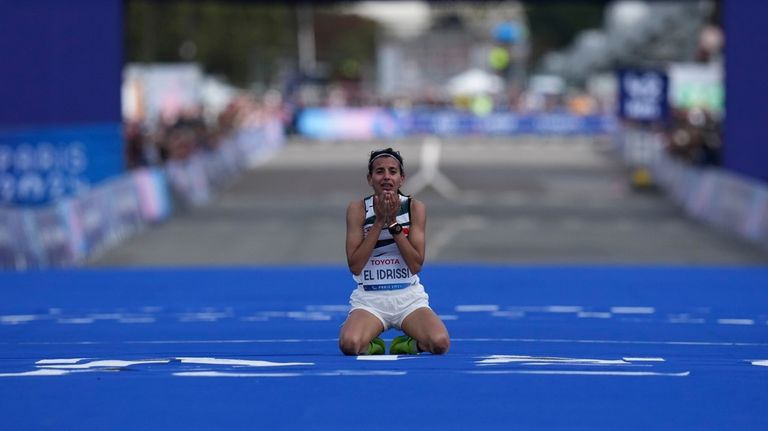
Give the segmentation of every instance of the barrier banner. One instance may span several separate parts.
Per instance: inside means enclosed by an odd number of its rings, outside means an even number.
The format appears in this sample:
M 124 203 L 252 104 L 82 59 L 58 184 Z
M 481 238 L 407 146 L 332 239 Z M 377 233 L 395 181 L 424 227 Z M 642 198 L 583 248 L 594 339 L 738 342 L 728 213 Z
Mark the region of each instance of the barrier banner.
M 763 187 L 754 189 L 754 196 L 751 209 L 749 213 L 749 217 L 744 224 L 742 232 L 745 236 L 759 242 L 768 248 L 768 187 Z
M 754 211 L 761 210 L 755 207 L 755 203 L 759 203 L 758 198 L 759 190 L 756 185 L 744 179 L 734 175 L 721 174 L 717 176 L 715 186 L 707 210 L 703 214 L 703 219 L 714 225 L 724 228 L 735 230 L 744 235 L 748 234 L 748 227 Z
M 30 234 L 28 244 L 32 247 L 33 260 L 28 267 L 32 268 L 55 267 L 64 267 L 71 266 L 83 258 L 85 252 L 79 239 L 83 233 L 71 201 L 63 201 L 58 204 L 25 212 L 29 219 L 24 221 L 28 224 L 27 230 Z
M 138 191 L 131 176 L 121 176 L 106 183 L 103 188 L 103 192 L 99 196 L 103 210 L 107 216 L 105 232 L 102 243 L 92 244 L 89 253 L 96 249 L 117 244 L 142 228 L 144 225 Z
M 83 251 L 86 254 L 96 251 L 100 246 L 106 242 L 108 229 L 108 207 L 105 206 L 108 195 L 106 193 L 107 187 L 100 187 L 100 188 L 90 191 L 77 198 L 73 202 L 77 216 L 76 220 L 80 223 L 81 238 L 80 247 Z
M 201 206 L 207 204 L 210 200 L 212 196 L 212 191 L 206 173 L 203 157 L 198 154 L 186 160 L 180 161 L 172 161 L 166 164 L 166 170 L 173 195 L 180 199 L 183 203 L 195 206 Z
M 298 132 L 312 139 L 359 139 L 394 138 L 409 134 L 432 134 L 444 136 L 477 134 L 496 135 L 530 134 L 547 135 L 586 134 L 610 134 L 616 131 L 617 124 L 615 118 L 605 115 L 591 115 L 583 116 L 566 113 L 553 113 L 519 114 L 512 112 L 494 112 L 484 116 L 478 116 L 469 112 L 451 109 L 437 109 L 389 110 L 381 108 L 337 109 L 314 108 L 305 110 L 299 115 Z
M 6 269 L 11 268 L 22 268 L 27 266 L 27 262 L 30 258 L 28 250 L 23 250 L 24 238 L 25 236 L 22 221 L 22 212 L 0 208 L 0 268 Z
M 142 229 L 148 223 L 158 222 L 170 218 L 172 211 L 172 193 L 185 205 L 202 205 L 209 201 L 220 188 L 284 143 L 284 134 L 274 121 L 269 128 L 252 127 L 238 131 L 215 151 L 198 153 L 188 159 L 170 162 L 163 167 L 145 168 L 104 180 L 93 187 L 87 185 L 74 196 L 30 208 L 12 207 L 0 208 L 0 268 L 19 270 L 74 266 Z M 5 151 L 5 166 L 13 165 L 12 174 L 16 168 L 27 174 L 32 172 L 44 179 L 41 168 L 62 169 L 76 177 L 87 179 L 109 174 L 105 171 L 89 171 L 89 161 L 101 151 L 107 153 L 106 146 L 93 151 L 80 151 L 90 143 L 96 144 L 98 140 L 84 142 L 79 141 L 61 152 L 69 155 L 58 161 L 54 144 L 53 162 L 41 162 L 28 154 L 35 151 L 29 139 L 18 145 L 23 151 Z
M 653 167 L 656 182 L 666 190 L 672 200 L 683 207 L 688 214 L 695 218 L 722 229 L 732 231 L 750 240 L 768 245 L 768 186 L 729 172 L 715 169 L 692 166 L 659 152 L 659 156 Z
M 161 169 L 155 168 L 144 168 L 132 172 L 131 177 L 135 185 L 141 217 L 141 219 L 147 222 L 158 222 L 169 218 L 172 212 L 172 208 L 171 201 L 168 195 L 168 181 L 166 175 Z
M 243 158 L 239 157 L 241 153 L 235 146 L 225 146 L 214 152 L 209 154 L 205 161 L 206 176 L 209 180 L 210 184 L 216 188 L 220 188 L 236 178 L 245 168 L 242 162 Z
M 393 113 L 385 109 L 369 107 L 370 108 L 309 108 L 302 111 L 299 116 L 298 122 L 298 130 L 306 136 L 317 139 L 334 139 L 338 138 L 357 139 L 369 139 L 400 136 L 402 132 L 400 123 Z

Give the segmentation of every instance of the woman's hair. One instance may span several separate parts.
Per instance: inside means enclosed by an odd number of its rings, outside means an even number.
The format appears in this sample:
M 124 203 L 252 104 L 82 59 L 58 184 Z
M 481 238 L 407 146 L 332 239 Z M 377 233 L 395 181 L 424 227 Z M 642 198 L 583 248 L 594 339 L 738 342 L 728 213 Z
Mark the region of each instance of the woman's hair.
M 385 149 L 372 151 L 369 158 L 368 165 L 368 174 L 371 175 L 372 173 L 372 166 L 374 161 L 382 157 L 392 157 L 396 159 L 399 163 L 400 167 L 401 175 L 405 176 L 404 167 L 404 162 L 402 157 L 399 152 L 394 150 L 390 147 Z

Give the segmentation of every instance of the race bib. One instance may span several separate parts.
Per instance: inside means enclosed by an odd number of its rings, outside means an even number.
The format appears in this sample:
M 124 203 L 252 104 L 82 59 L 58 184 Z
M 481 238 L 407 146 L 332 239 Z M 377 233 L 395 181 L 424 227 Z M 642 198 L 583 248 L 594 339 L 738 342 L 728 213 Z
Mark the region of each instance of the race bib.
M 365 291 L 390 290 L 404 289 L 414 283 L 415 276 L 413 276 L 405 263 L 403 258 L 398 256 L 384 256 L 380 257 L 371 257 L 359 275 Z

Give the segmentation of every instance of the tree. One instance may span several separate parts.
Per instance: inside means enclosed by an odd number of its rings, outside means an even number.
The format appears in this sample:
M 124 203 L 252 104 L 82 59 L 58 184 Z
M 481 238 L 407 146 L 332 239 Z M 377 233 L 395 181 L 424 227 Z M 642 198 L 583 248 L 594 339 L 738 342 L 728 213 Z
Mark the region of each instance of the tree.
M 125 57 L 127 62 L 173 62 L 192 61 L 200 63 L 208 73 L 223 75 L 236 85 L 246 86 L 255 81 L 268 81 L 274 74 L 279 63 L 295 56 L 295 32 L 291 5 L 264 4 L 245 2 L 214 2 L 127 0 L 125 11 Z

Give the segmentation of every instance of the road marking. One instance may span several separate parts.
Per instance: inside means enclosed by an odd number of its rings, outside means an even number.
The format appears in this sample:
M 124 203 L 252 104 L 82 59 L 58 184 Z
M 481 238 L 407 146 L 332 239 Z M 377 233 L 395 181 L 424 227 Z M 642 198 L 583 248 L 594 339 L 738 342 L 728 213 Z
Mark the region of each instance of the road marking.
M 521 363 L 524 365 L 629 365 L 629 362 L 622 360 L 611 360 L 580 358 L 550 357 L 541 357 L 514 355 L 490 355 L 476 362 L 477 365 L 482 366 L 515 363 Z
M 97 360 L 81 364 L 77 363 L 73 364 L 55 364 L 37 365 L 41 367 L 60 369 L 83 369 L 106 368 L 123 368 L 135 365 L 152 364 L 166 364 L 170 362 L 170 360 L 167 359 L 163 360 L 150 360 L 136 361 L 114 360 Z
M 620 344 L 653 345 L 669 345 L 692 346 L 709 346 L 732 347 L 768 347 L 768 343 L 742 342 L 720 342 L 698 341 L 678 341 L 660 340 L 656 341 L 642 340 L 617 340 L 595 339 L 540 339 L 532 338 L 528 339 L 524 338 L 452 338 L 452 342 L 471 342 L 494 343 L 500 342 L 523 343 L 561 343 L 590 344 Z
M 652 314 L 656 311 L 654 307 L 631 307 L 617 306 L 610 308 L 610 312 L 616 314 Z
M 89 324 L 94 323 L 94 319 L 90 318 L 62 318 L 58 319 L 57 323 L 64 324 Z
M 487 218 L 478 216 L 465 216 L 460 218 L 455 222 L 441 229 L 430 241 L 429 255 L 430 259 L 434 259 L 453 241 L 454 237 L 464 230 L 481 229 L 487 225 Z
M 358 355 L 356 360 L 363 361 L 395 361 L 407 359 L 415 359 L 417 356 L 411 356 L 389 355 Z
M 74 364 L 82 360 L 90 359 L 88 358 L 68 358 L 64 359 L 46 359 L 40 360 L 36 362 L 37 365 L 60 364 Z
M 647 340 L 622 340 L 600 339 L 557 339 L 535 338 L 452 338 L 452 342 L 509 343 L 562 343 L 591 344 L 615 344 L 660 345 L 707 346 L 736 347 L 768 347 L 768 342 L 723 342 L 701 341 Z M 0 342 L 0 345 L 39 345 L 43 346 L 60 345 L 105 345 L 124 344 L 128 345 L 183 344 L 263 344 L 304 343 L 320 343 L 337 342 L 338 338 L 318 338 L 316 339 L 256 339 L 206 340 L 147 340 L 115 342 L 111 341 L 28 342 L 11 343 L 7 342 Z
M 453 200 L 457 197 L 459 190 L 443 173 L 439 171 L 439 165 L 441 149 L 441 141 L 435 137 L 429 137 L 423 140 L 420 157 L 420 170 L 409 179 L 407 183 L 409 192 L 415 194 L 430 186 L 444 197 Z
M 317 372 L 309 373 L 306 375 L 327 376 L 400 376 L 408 374 L 406 371 L 375 370 L 335 370 L 337 371 L 325 372 Z
M 668 322 L 676 324 L 680 323 L 687 324 L 702 324 L 706 323 L 705 318 L 694 318 L 687 314 L 673 314 L 669 315 Z
M 304 375 L 301 373 L 237 373 L 231 372 L 209 371 L 197 371 L 193 372 L 177 372 L 172 374 L 173 376 L 188 377 L 237 377 L 241 378 L 246 377 L 298 377 Z
M 179 360 L 183 363 L 197 364 L 214 365 L 246 366 L 253 367 L 267 367 L 290 366 L 302 366 L 315 365 L 315 363 L 307 362 L 279 362 L 255 360 L 227 359 L 224 359 L 209 357 L 180 357 L 175 359 Z
M 492 312 L 492 316 L 496 317 L 517 318 L 524 318 L 527 314 L 523 311 L 516 311 L 509 310 L 505 311 L 500 311 Z
M 0 377 L 17 377 L 40 376 L 58 376 L 67 374 L 71 371 L 66 370 L 48 369 L 41 369 L 39 370 L 29 371 L 25 372 L 11 373 L 0 373 Z
M 607 319 L 612 317 L 612 314 L 609 312 L 586 312 L 582 311 L 577 313 L 577 317 L 582 318 L 594 318 Z
M 12 325 L 21 324 L 36 320 L 39 318 L 35 315 L 4 315 L 0 317 L 0 324 L 5 324 Z
M 499 310 L 499 306 L 494 304 L 483 304 L 481 305 L 459 305 L 455 306 L 455 311 L 460 312 L 495 312 Z
M 155 323 L 156 319 L 152 317 L 123 317 L 118 320 L 119 323 L 131 324 L 142 323 Z
M 469 374 L 489 374 L 493 375 L 508 374 L 521 374 L 544 375 L 574 375 L 597 376 L 618 376 L 641 377 L 653 376 L 668 377 L 686 377 L 690 375 L 689 371 L 677 373 L 644 372 L 632 371 L 593 371 L 559 370 L 471 370 L 465 372 Z
M 583 311 L 583 308 L 580 306 L 547 306 L 543 308 L 545 312 L 558 313 L 579 313 Z
M 717 322 L 718 324 L 727 325 L 754 325 L 754 320 L 750 319 L 729 319 L 723 318 L 725 319 L 718 319 Z

